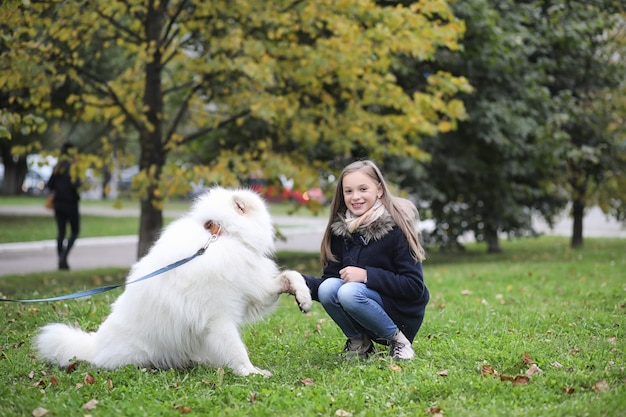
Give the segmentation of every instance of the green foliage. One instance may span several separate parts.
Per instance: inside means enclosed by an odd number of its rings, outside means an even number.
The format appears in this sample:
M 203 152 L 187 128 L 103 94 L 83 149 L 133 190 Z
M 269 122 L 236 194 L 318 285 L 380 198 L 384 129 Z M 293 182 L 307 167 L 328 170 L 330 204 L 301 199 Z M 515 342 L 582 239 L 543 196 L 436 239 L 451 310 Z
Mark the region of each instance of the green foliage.
M 48 366 L 34 358 L 31 341 L 37 326 L 56 321 L 77 323 L 87 329 L 96 329 L 120 290 L 80 300 L 45 304 L 0 304 L 4 324 L 0 336 L 0 416 L 31 416 L 40 406 L 51 415 L 137 416 L 141 415 L 278 416 L 311 415 L 394 416 L 426 416 L 435 414 L 473 416 L 580 415 L 618 417 L 626 410 L 625 335 L 621 321 L 625 301 L 623 287 L 623 239 L 590 239 L 584 250 L 570 250 L 566 238 L 544 238 L 505 242 L 505 254 L 487 256 L 474 244 L 462 255 L 433 254 L 425 265 L 426 278 L 432 295 L 426 319 L 414 345 L 418 357 L 410 363 L 391 362 L 382 346 L 373 358 L 360 362 L 344 362 L 338 355 L 345 339 L 317 302 L 307 316 L 298 312 L 292 297 L 282 296 L 278 310 L 265 321 L 247 327 L 243 334 L 253 362 L 275 373 L 271 378 L 234 376 L 230 371 L 201 367 L 184 370 L 153 371 L 130 366 L 111 371 L 99 370 L 82 363 L 70 374 Z M 48 296 L 107 283 L 121 282 L 124 271 L 100 270 L 87 272 L 59 272 L 2 278 L 0 289 L 5 294 Z M 313 274 L 319 271 L 317 255 L 278 254 L 280 265 Z M 528 383 L 516 385 L 499 377 L 524 376 L 533 365 L 533 361 L 543 372 L 530 375 Z M 480 373 L 490 365 L 499 376 Z M 92 400 L 98 400 L 92 410 L 81 408 Z
M 624 158 L 623 134 L 616 130 L 624 113 L 611 103 L 626 68 L 618 57 L 626 52 L 615 40 L 621 30 L 615 2 L 558 1 L 548 3 L 537 1 L 528 2 L 472 0 L 452 3 L 454 13 L 465 22 L 467 28 L 460 52 L 443 51 L 433 65 L 467 77 L 474 90 L 473 94 L 462 97 L 470 115 L 455 131 L 424 139 L 424 148 L 433 158 L 417 171 L 409 174 L 402 184 L 424 200 L 438 226 L 431 238 L 443 245 L 456 245 L 460 235 L 470 231 L 480 241 L 485 241 L 489 251 L 500 251 L 498 234 L 505 233 L 511 236 L 532 235 L 531 215 L 542 215 L 550 222 L 575 196 L 573 183 L 588 184 L 583 194 L 592 192 L 610 177 L 611 190 L 615 192 L 623 174 Z M 604 194 L 604 206 L 623 206 L 624 200 L 609 192 Z M 598 200 L 590 199 L 585 202 L 590 205 Z

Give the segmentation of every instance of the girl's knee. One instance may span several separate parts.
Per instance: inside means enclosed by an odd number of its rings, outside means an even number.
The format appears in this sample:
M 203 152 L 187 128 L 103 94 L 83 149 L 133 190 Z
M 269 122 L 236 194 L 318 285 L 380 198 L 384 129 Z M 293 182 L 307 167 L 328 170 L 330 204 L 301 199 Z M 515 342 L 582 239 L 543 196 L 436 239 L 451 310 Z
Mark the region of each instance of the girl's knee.
M 328 278 L 321 283 L 318 289 L 318 297 L 321 303 L 336 301 L 338 291 L 344 283 L 343 281 L 337 278 Z
M 360 283 L 354 283 L 346 283 L 339 288 L 337 292 L 337 297 L 339 302 L 342 306 L 346 307 L 352 304 L 358 303 L 364 301 L 366 297 L 365 292 L 366 286 Z

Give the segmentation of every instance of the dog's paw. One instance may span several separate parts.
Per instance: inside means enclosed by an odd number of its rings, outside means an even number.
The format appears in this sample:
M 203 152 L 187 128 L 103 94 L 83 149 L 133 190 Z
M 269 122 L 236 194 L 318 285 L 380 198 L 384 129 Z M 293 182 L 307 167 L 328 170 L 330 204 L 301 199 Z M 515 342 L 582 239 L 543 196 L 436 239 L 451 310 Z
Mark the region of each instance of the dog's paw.
M 302 275 L 296 271 L 290 270 L 282 272 L 279 276 L 283 290 L 285 290 L 281 292 L 285 292 L 295 296 L 296 300 L 301 311 L 307 313 L 312 308 L 312 301 L 310 291 Z
M 267 378 L 272 376 L 272 372 L 259 368 L 255 366 L 249 366 L 251 367 L 247 367 L 233 368 L 233 371 L 236 375 L 241 376 L 246 376 L 253 375 L 257 374 Z

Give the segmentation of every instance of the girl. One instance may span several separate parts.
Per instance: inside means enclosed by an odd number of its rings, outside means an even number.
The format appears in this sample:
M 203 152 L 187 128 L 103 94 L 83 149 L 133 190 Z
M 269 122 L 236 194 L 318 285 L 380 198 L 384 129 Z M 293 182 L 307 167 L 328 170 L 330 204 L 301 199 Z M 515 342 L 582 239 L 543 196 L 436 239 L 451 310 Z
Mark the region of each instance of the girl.
M 371 160 L 353 162 L 342 171 L 332 203 L 330 216 L 321 245 L 321 260 L 324 267 L 322 278 L 304 276 L 313 298 L 321 303 L 326 311 L 341 329 L 347 338 L 344 350 L 346 357 L 357 357 L 365 358 L 374 351 L 372 340 L 390 346 L 390 355 L 395 359 L 406 360 L 415 357 L 411 344 L 422 323 L 429 294 L 424 282 L 421 262 L 424 258 L 424 251 L 419 242 L 416 227 L 418 212 L 413 203 L 391 194 L 379 169 Z

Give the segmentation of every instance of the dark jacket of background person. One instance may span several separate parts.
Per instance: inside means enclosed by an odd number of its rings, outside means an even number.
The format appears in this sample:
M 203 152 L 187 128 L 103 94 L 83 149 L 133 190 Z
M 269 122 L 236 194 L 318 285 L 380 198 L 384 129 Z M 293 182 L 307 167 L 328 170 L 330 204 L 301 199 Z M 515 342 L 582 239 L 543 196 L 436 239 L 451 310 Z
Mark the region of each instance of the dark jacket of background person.
M 71 161 L 66 157 L 62 156 L 58 163 L 55 167 L 51 176 L 48 181 L 47 186 L 50 191 L 55 193 L 54 198 L 54 209 L 71 210 L 78 210 L 78 207 L 80 196 L 78 189 L 80 182 L 78 179 L 72 180 L 71 175 Z
M 79 204 L 80 196 L 79 192 L 80 180 L 72 177 L 72 156 L 69 151 L 75 146 L 68 142 L 63 145 L 59 159 L 47 184 L 48 189 L 54 193 L 53 206 L 57 230 L 57 250 L 59 261 L 58 263 L 59 269 L 65 270 L 69 269 L 67 259 L 72 248 L 80 232 L 80 223 Z M 65 239 L 66 233 L 66 229 L 69 224 L 70 230 L 69 238 Z

